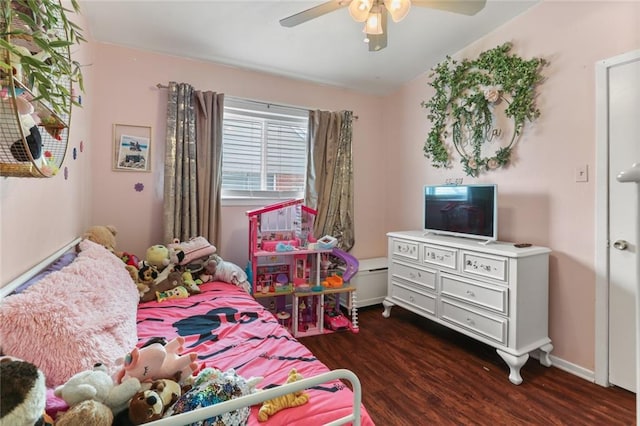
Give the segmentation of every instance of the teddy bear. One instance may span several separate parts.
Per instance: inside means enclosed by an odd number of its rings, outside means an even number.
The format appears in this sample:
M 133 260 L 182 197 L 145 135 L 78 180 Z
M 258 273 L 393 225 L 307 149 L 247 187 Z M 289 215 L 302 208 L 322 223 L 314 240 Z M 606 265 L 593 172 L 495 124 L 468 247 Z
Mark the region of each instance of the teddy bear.
M 277 397 L 263 402 L 258 413 L 258 419 L 261 423 L 267 421 L 269 417 L 286 408 L 293 408 L 307 403 L 309 399 L 309 394 L 301 390 L 295 392 Z M 295 368 L 290 370 L 286 383 L 292 383 L 303 378 L 301 374 L 299 374 Z
M 164 414 L 174 402 L 176 402 L 182 393 L 181 387 L 177 382 L 167 379 L 153 381 L 148 389 L 141 391 L 135 394 L 130 401 L 128 416 L 130 420 L 135 426 L 162 418 Z
M 118 413 L 126 408 L 131 397 L 140 390 L 141 386 L 140 382 L 137 378 L 133 377 L 122 380 L 116 384 L 107 371 L 107 367 L 103 364 L 99 363 L 94 365 L 93 369 L 80 372 L 71 377 L 68 381 L 54 390 L 54 395 L 63 399 L 71 407 L 83 401 L 91 399 L 102 403 L 111 409 L 114 415 Z
M 157 299 L 157 293 L 167 292 L 168 291 L 183 285 L 183 280 L 181 272 L 170 270 L 169 268 L 165 268 L 165 270 L 157 275 L 151 282 L 145 279 L 144 284 L 148 286 L 149 290 L 143 294 L 140 300 L 142 302 L 152 301 Z
M 9 425 L 31 426 L 42 420 L 45 414 L 46 398 L 46 387 L 44 374 L 34 364 L 11 357 L 3 357 L 0 361 L 0 425 Z
M 95 225 L 90 227 L 84 232 L 83 237 L 84 238 L 103 246 L 115 254 L 117 229 L 112 225 Z
M 133 266 L 137 268 L 140 262 L 139 258 L 134 254 L 123 251 L 116 251 L 116 240 L 117 230 L 115 226 L 111 225 L 95 225 L 90 227 L 84 232 L 83 237 L 103 246 L 123 261 L 125 265 Z
M 89 399 L 78 403 L 56 418 L 55 422 L 55 426 L 76 426 L 80 425 L 103 426 L 111 426 L 113 423 L 114 415 L 111 409 L 104 404 L 95 400 Z
M 138 379 L 142 382 L 150 382 L 161 379 L 170 379 L 180 383 L 186 380 L 197 370 L 198 366 L 196 362 L 197 354 L 195 353 L 179 354 L 183 351 L 184 337 L 176 337 L 165 345 L 158 343 L 153 343 L 141 348 L 135 348 L 122 359 L 116 360 L 118 365 L 122 364 L 121 368 L 116 375 L 116 380 L 121 383 L 133 377 Z

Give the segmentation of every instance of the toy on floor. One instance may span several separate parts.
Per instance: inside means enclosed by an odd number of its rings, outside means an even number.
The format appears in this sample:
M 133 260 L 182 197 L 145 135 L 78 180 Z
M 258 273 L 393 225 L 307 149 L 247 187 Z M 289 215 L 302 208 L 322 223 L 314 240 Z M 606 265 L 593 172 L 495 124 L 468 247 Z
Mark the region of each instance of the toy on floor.
M 128 378 L 120 383 L 116 384 L 107 372 L 107 368 L 102 364 L 96 364 L 93 369 L 80 372 L 71 377 L 65 384 L 57 387 L 54 391 L 55 396 L 62 398 L 71 407 L 85 400 L 94 400 L 102 403 L 111 409 L 115 415 L 128 407 L 128 402 L 133 395 L 141 389 L 140 381 L 136 378 Z
M 264 422 L 268 420 L 269 416 L 272 416 L 283 409 L 296 407 L 304 404 L 308 402 L 310 396 L 306 392 L 301 390 L 265 401 L 260 408 L 258 414 L 258 419 L 260 422 Z M 292 383 L 303 378 L 295 368 L 290 370 L 286 383 Z
M 165 345 L 158 343 L 154 343 L 142 348 L 135 348 L 123 358 L 116 362 L 123 365 L 121 369 L 117 374 L 117 381 L 122 382 L 129 378 L 134 377 L 138 379 L 142 382 L 150 382 L 161 379 L 170 379 L 183 384 L 198 368 L 196 361 L 197 353 L 192 353 L 182 354 L 184 342 L 184 337 L 176 337 Z
M 0 359 L 0 425 L 33 425 L 42 419 L 45 413 L 46 397 L 45 375 L 34 364 L 14 358 L 7 357 Z

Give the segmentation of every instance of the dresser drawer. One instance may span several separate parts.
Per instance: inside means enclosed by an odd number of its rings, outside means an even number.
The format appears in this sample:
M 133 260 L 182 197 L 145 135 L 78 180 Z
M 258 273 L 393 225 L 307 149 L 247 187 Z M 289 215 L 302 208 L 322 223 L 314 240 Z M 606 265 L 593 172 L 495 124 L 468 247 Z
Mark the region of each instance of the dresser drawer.
M 436 298 L 435 294 L 431 294 L 423 291 L 410 285 L 393 281 L 391 287 L 391 292 L 390 296 L 394 299 L 410 306 L 430 315 L 435 316 L 436 308 Z
M 430 264 L 448 268 L 455 270 L 457 267 L 458 250 L 440 246 L 427 244 L 423 244 L 423 263 Z
M 508 344 L 507 339 L 508 320 L 505 318 L 497 317 L 476 309 L 458 304 L 445 298 L 440 298 L 440 318 L 445 321 L 470 331 L 476 334 L 506 346 Z
M 475 282 L 450 274 L 442 273 L 440 281 L 440 292 L 443 296 L 447 296 L 465 301 L 483 308 L 489 309 L 501 314 L 508 315 L 508 288 L 498 285 L 493 285 Z
M 469 274 L 493 279 L 499 281 L 506 283 L 507 281 L 507 258 L 476 253 L 477 252 L 472 252 L 462 251 L 462 271 Z
M 435 291 L 436 277 L 436 271 L 416 267 L 415 265 L 409 265 L 396 261 L 392 261 L 391 270 L 392 277 L 399 278 L 428 288 Z
M 392 239 L 392 257 L 398 257 L 408 259 L 416 261 L 419 261 L 419 245 L 417 242 L 405 241 L 406 240 Z

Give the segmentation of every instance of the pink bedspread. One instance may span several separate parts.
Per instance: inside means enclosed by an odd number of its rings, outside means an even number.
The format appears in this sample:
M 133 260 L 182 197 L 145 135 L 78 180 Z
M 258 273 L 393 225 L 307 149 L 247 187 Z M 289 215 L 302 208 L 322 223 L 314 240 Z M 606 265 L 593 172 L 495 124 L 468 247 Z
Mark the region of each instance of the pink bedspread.
M 244 291 L 232 284 L 216 282 L 201 285 L 203 293 L 191 296 L 187 299 L 177 299 L 161 302 L 149 302 L 138 305 L 138 336 L 140 345 L 154 337 L 164 337 L 169 340 L 178 336 L 184 337 L 186 351 L 199 353 L 197 363 L 223 370 L 233 368 L 242 377 L 260 376 L 265 377 L 257 388 L 267 388 L 284 383 L 291 368 L 295 367 L 304 377 L 311 377 L 330 370 L 280 325 L 273 315 Z M 339 380 L 309 389 L 310 401 L 303 406 L 282 410 L 263 423 L 257 421 L 258 405 L 252 408 L 249 425 L 321 425 L 352 413 L 352 391 Z M 362 425 L 374 425 L 363 407 Z

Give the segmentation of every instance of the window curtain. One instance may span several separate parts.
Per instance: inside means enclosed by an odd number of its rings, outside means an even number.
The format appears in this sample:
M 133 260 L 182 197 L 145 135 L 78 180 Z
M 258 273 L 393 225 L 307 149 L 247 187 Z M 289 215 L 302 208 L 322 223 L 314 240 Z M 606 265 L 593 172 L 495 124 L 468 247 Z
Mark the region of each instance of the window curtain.
M 338 239 L 338 246 L 347 252 L 355 245 L 353 219 L 354 215 L 353 200 L 352 128 L 353 113 L 349 111 L 332 112 L 315 110 L 310 112 L 309 119 L 308 144 L 307 181 L 305 197 L 306 205 L 318 211 L 314 225 L 314 237 L 319 238 L 325 235 L 331 235 Z
M 219 244 L 221 209 L 222 157 L 223 123 L 224 95 L 208 91 L 204 92 L 196 91 L 196 143 L 198 155 L 197 164 L 198 194 L 198 218 L 199 234 L 214 244 Z
M 166 244 L 176 239 L 186 241 L 195 236 L 202 236 L 213 242 L 217 241 L 220 215 L 219 211 L 222 138 L 222 119 L 224 95 L 211 92 L 196 91 L 190 84 L 170 82 L 168 88 L 167 119 L 167 131 L 165 144 L 164 193 L 164 240 Z

